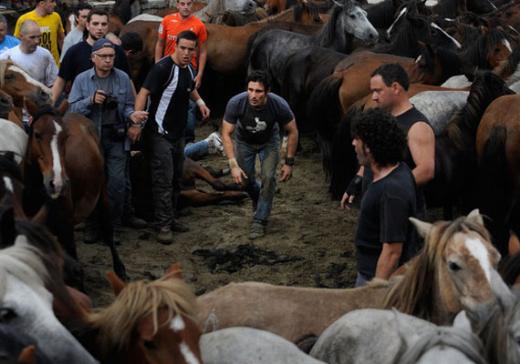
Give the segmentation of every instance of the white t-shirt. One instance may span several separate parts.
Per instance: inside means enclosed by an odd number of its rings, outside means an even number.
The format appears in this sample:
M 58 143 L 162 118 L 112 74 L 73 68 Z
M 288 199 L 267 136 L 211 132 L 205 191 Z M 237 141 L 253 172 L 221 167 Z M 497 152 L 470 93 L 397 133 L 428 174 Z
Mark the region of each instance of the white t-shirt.
M 46 49 L 38 46 L 34 52 L 28 54 L 24 53 L 20 50 L 20 46 L 15 47 L 7 50 L 0 54 L 0 59 L 10 59 L 17 65 L 28 73 L 31 77 L 49 87 L 51 87 L 57 77 L 58 69 L 51 53 Z
M 60 62 L 62 61 L 68 49 L 72 46 L 82 41 L 83 39 L 83 32 L 81 31 L 76 27 L 74 27 L 66 36 L 64 40 L 62 49 L 61 51 Z

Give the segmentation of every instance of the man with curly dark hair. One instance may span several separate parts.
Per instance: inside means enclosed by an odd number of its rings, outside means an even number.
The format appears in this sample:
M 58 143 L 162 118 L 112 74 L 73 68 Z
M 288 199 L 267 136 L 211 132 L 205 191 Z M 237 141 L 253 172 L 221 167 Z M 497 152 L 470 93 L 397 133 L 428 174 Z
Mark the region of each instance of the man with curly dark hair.
M 370 89 L 372 93 L 372 99 L 378 107 L 387 111 L 395 117 L 400 128 L 405 131 L 407 138 L 406 150 L 404 156 L 404 161 L 412 171 L 416 183 L 418 187 L 417 194 L 417 214 L 424 219 L 426 215 L 426 206 L 422 187 L 434 178 L 435 162 L 435 135 L 426 117 L 413 106 L 408 97 L 409 79 L 407 73 L 398 63 L 393 64 L 385 64 L 379 67 L 373 72 L 370 82 Z M 359 194 L 364 169 L 360 169 L 356 176 L 350 184 L 345 193 L 341 203 L 342 207 L 351 202 L 354 196 Z
M 351 132 L 353 139 L 353 144 L 360 165 L 371 171 L 372 179 L 365 192 L 361 201 L 358 225 L 355 239 L 358 273 L 355 286 L 361 286 L 374 277 L 388 279 L 398 266 L 410 259 L 418 249 L 413 228 L 408 218 L 416 215 L 416 190 L 414 178 L 410 169 L 402 160 L 406 145 L 406 137 L 404 131 L 398 126 L 394 117 L 381 109 L 373 109 L 355 115 L 352 121 Z

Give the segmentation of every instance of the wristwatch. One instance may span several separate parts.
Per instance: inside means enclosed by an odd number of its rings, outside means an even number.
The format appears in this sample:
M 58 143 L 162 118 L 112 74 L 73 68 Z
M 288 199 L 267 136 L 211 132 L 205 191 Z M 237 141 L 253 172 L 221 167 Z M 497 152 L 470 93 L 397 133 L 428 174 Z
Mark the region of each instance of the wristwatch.
M 295 158 L 293 157 L 286 157 L 285 160 L 285 165 L 292 166 L 290 167 L 294 166 L 295 162 Z

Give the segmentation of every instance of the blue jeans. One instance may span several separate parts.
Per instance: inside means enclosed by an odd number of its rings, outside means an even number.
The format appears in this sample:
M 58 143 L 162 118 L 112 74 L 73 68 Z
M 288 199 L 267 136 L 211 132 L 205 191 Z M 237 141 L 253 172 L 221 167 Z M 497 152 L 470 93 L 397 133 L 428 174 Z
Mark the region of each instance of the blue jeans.
M 366 285 L 366 284 L 372 279 L 368 277 L 359 272 L 357 272 L 357 275 L 355 283 L 355 288 L 361 287 Z
M 184 135 L 185 137 L 185 143 L 190 143 L 194 141 L 195 139 L 195 129 L 197 120 L 196 115 L 197 117 L 197 110 L 198 108 L 195 102 L 190 99 L 189 102 L 189 107 L 188 111 L 187 122 Z
M 257 206 L 254 213 L 253 221 L 266 224 L 271 211 L 274 196 L 276 188 L 276 171 L 279 161 L 280 139 L 278 133 L 274 133 L 270 140 L 266 143 L 262 145 L 254 145 L 243 142 L 239 140 L 235 140 L 235 151 L 237 162 L 248 178 L 244 181 L 247 192 L 253 201 L 253 207 Z M 255 163 L 257 154 L 261 163 L 260 180 L 260 184 L 256 179 Z
M 187 144 L 185 147 L 184 151 L 185 157 L 192 158 L 190 159 L 196 160 L 200 159 L 205 156 L 209 154 L 209 145 L 208 141 L 204 140 L 203 140 L 196 142 Z
M 109 133 L 103 132 L 101 138 L 101 143 L 104 155 L 106 176 L 107 180 L 107 190 L 111 208 L 111 214 L 114 224 L 118 225 L 121 223 L 121 219 L 125 202 L 127 183 L 127 162 L 128 154 L 124 149 L 124 145 L 122 141 L 113 141 Z

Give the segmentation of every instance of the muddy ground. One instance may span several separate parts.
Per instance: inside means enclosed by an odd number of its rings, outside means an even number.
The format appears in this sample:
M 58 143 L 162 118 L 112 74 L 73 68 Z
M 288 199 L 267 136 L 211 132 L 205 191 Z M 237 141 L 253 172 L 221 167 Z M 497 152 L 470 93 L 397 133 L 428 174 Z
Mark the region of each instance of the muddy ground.
M 173 245 L 165 246 L 156 242 L 154 230 L 150 228 L 141 230 L 124 229 L 119 250 L 131 280 L 159 278 L 172 262 L 181 262 L 185 279 L 190 283 L 198 295 L 231 282 L 246 281 L 258 281 L 276 284 L 322 287 L 348 287 L 353 285 L 355 277 L 355 266 L 353 240 L 358 213 L 353 210 L 340 210 L 338 201 L 331 201 L 321 164 L 320 154 L 314 142 L 310 138 L 302 137 L 302 150 L 298 155 L 293 177 L 288 183 L 279 183 L 271 217 L 265 237 L 254 241 L 248 239 L 249 224 L 252 216 L 251 203 L 249 199 L 238 205 L 223 205 L 189 208 L 179 220 L 190 228 L 189 232 L 176 234 Z M 77 236 L 80 259 L 83 264 L 86 276 L 86 289 L 96 305 L 102 305 L 112 301 L 112 294 L 104 274 L 111 269 L 111 260 L 108 250 L 100 245 L 86 245 L 82 243 L 83 232 L 78 231 Z M 199 162 L 204 164 L 222 168 L 227 164 L 224 156 L 214 155 Z M 196 131 L 200 137 L 207 135 L 212 131 L 208 125 Z M 199 188 L 212 189 L 203 182 L 196 182 Z M 224 178 L 230 182 L 230 176 Z

